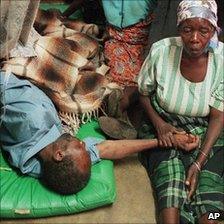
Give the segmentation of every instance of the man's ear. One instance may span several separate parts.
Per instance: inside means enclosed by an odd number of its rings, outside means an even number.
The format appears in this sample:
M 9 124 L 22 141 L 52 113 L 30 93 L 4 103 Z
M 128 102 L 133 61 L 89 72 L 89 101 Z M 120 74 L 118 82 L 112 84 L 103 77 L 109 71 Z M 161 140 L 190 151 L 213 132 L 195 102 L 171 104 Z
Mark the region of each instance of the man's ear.
M 58 161 L 62 161 L 63 158 L 65 153 L 61 150 L 60 149 L 56 150 L 53 154 L 53 158 L 54 160 L 60 162 Z

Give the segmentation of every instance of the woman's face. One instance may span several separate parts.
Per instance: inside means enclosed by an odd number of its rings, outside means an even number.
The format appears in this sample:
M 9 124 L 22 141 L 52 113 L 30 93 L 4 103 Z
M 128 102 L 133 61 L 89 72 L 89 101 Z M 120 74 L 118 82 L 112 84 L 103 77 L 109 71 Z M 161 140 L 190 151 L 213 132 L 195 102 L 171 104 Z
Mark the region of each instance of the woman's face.
M 179 32 L 184 44 L 184 49 L 187 54 L 191 57 L 198 57 L 206 53 L 206 49 L 208 45 L 210 40 L 214 34 L 214 28 L 208 20 L 201 18 L 194 18 L 190 19 L 187 19 L 180 24 L 179 28 Z

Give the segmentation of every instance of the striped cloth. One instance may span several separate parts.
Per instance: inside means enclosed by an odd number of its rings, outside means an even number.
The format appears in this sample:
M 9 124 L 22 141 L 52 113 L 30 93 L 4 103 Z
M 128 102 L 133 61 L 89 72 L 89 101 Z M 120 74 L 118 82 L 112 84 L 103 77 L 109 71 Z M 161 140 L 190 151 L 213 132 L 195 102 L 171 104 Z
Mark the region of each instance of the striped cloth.
M 191 152 L 184 152 L 179 150 L 171 149 L 167 150 L 159 148 L 152 150 L 143 152 L 139 154 L 140 161 L 146 169 L 151 180 L 155 193 L 158 204 L 158 208 L 160 211 L 165 208 L 175 207 L 180 209 L 181 223 L 195 223 L 204 214 L 208 212 L 217 212 L 224 211 L 224 166 L 223 168 L 224 160 L 224 133 L 222 133 L 210 152 L 208 161 L 203 167 L 199 177 L 197 190 L 192 201 L 188 201 L 186 187 L 184 183 L 186 179 L 186 174 L 190 165 L 195 161 L 199 152 L 198 149 Z M 175 115 L 168 113 L 161 108 L 156 101 L 156 97 L 154 95 L 151 100 L 151 101 L 154 108 L 164 120 L 179 128 L 183 128 L 187 131 L 199 135 L 202 140 L 205 134 L 208 123 L 207 118 L 192 118 L 179 115 L 175 117 Z M 146 139 L 155 137 L 153 133 L 155 133 L 150 123 L 146 121 L 142 126 L 139 132 L 139 137 Z
M 224 89 L 223 73 L 224 75 L 223 60 L 224 60 L 223 43 L 220 42 L 219 47 L 212 52 L 209 53 L 207 73 L 204 80 L 201 82 L 195 83 L 191 82 L 182 76 L 180 69 L 180 65 L 183 48 L 183 44 L 180 37 L 172 37 L 156 42 L 152 47 L 150 52 L 143 65 L 138 78 L 139 91 L 144 95 L 150 95 L 152 91 L 156 91 L 156 95 L 159 105 L 167 111 L 173 113 L 188 116 L 197 116 L 204 117 L 208 115 L 209 111 L 209 105 L 223 112 L 223 106 L 224 97 L 223 93 Z

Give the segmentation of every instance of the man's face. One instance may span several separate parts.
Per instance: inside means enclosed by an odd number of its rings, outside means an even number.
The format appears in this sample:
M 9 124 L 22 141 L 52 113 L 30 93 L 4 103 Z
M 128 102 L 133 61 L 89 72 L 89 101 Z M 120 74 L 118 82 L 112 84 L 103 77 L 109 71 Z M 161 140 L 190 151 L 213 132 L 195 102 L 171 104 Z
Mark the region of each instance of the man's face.
M 79 164 L 78 167 L 79 165 L 80 170 L 85 170 L 90 169 L 91 163 L 89 154 L 86 150 L 85 145 L 85 143 L 76 138 L 74 138 L 68 143 L 67 148 L 67 150 L 66 150 L 69 155 L 71 155 L 75 162 Z

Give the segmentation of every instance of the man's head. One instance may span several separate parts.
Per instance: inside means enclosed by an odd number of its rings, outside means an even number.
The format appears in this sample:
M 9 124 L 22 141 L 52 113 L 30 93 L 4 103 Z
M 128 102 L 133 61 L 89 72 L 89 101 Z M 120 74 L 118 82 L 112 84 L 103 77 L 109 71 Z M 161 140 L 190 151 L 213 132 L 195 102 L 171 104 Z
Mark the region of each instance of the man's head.
M 90 176 L 90 170 L 91 164 L 89 155 L 85 148 L 85 144 L 84 143 L 68 134 L 64 134 L 53 143 L 48 146 L 41 151 L 40 156 L 42 160 L 42 180 L 45 185 L 52 190 L 58 193 L 66 195 L 75 193 L 79 191 L 86 186 L 89 180 Z

